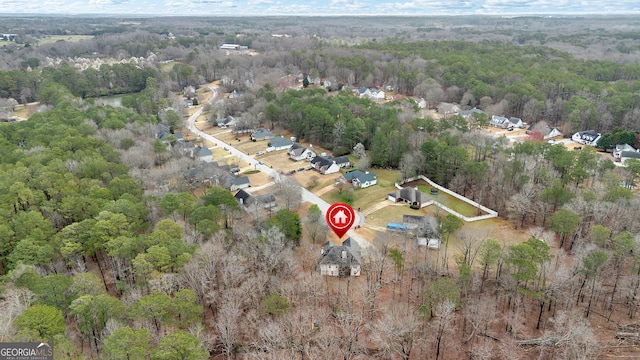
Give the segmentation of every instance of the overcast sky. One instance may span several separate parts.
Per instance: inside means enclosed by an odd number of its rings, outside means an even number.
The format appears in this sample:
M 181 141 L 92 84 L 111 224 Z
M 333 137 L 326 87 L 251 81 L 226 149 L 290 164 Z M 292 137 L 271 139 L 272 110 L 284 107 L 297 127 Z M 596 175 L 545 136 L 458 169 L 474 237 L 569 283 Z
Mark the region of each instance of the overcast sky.
M 401 0 L 397 1 L 381 0 L 313 0 L 309 1 L 299 0 L 0 0 L 0 13 L 19 14 L 94 14 L 165 15 L 228 15 L 239 16 L 262 15 L 300 15 L 304 16 L 329 15 L 449 15 L 472 14 L 640 14 L 640 0 L 476 0 L 472 1 L 456 0 Z

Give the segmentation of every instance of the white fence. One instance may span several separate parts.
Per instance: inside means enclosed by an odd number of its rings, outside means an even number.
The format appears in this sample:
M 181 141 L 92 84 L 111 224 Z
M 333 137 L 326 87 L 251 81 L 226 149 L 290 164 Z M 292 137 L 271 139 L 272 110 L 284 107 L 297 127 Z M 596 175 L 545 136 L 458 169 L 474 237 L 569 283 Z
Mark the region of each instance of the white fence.
M 472 217 L 468 217 L 463 215 L 439 202 L 434 200 L 433 204 L 453 215 L 467 222 L 472 222 L 497 217 L 498 213 L 497 212 L 469 199 L 446 188 L 439 185 L 422 175 L 407 179 L 402 184 L 420 179 L 425 181 L 433 187 L 473 206 L 487 213 L 488 214 Z M 401 185 L 395 184 L 398 189 L 402 189 Z

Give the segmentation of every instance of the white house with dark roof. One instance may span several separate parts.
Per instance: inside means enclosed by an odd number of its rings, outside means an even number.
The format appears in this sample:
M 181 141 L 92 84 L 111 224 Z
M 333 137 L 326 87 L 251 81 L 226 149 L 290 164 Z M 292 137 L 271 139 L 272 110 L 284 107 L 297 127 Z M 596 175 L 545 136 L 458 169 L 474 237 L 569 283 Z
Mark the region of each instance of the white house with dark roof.
M 321 247 L 321 258 L 319 265 L 320 274 L 328 276 L 359 276 L 361 272 L 362 262 L 360 258 L 360 251 L 356 241 L 351 240 L 351 238 L 347 238 L 340 246 L 336 246 L 332 242 L 328 241 Z
M 321 156 L 315 156 L 310 162 L 314 167 L 317 171 L 324 175 L 332 174 L 338 172 L 340 168 L 333 159 Z
M 581 144 L 593 146 L 596 146 L 597 142 L 601 137 L 601 133 L 597 133 L 593 130 L 588 130 L 586 131 L 578 132 L 572 135 L 572 140 Z
M 525 127 L 525 123 L 522 120 L 522 119 L 514 117 L 510 117 L 509 120 L 509 127 L 523 128 Z
M 342 180 L 351 183 L 354 187 L 361 188 L 365 188 L 377 184 L 377 178 L 376 174 L 368 171 L 355 170 L 346 173 L 342 175 Z
M 634 147 L 628 144 L 618 144 L 614 147 L 612 155 L 616 159 L 620 159 L 621 157 L 622 152 L 629 151 L 633 151 L 633 152 L 637 151 Z
M 216 120 L 217 124 L 218 127 L 222 128 L 233 127 L 237 124 L 237 120 L 233 117 L 229 115 L 223 118 L 220 118 Z
M 269 152 L 275 151 L 286 150 L 292 147 L 293 146 L 293 142 L 281 136 L 280 137 L 276 137 L 270 140 L 267 147 L 266 151 Z
M 246 188 L 251 186 L 249 179 L 247 176 L 242 176 L 240 177 L 233 177 L 231 181 L 230 190 L 234 191 Z
M 503 116 L 493 115 L 490 120 L 490 124 L 491 126 L 504 129 L 509 127 L 510 122 L 507 118 Z
M 349 160 L 348 156 L 344 155 L 346 156 L 341 156 L 332 158 L 332 159 L 336 164 L 338 167 L 342 168 L 346 168 L 351 166 L 350 160 Z
M 293 160 L 297 161 L 306 160 L 310 161 L 312 159 L 316 156 L 316 154 L 311 145 L 307 148 L 299 144 L 293 144 L 288 150 L 289 157 Z
M 640 160 L 640 152 L 638 151 L 622 151 L 620 155 L 620 162 L 625 165 L 626 165 L 627 160 L 632 159 Z

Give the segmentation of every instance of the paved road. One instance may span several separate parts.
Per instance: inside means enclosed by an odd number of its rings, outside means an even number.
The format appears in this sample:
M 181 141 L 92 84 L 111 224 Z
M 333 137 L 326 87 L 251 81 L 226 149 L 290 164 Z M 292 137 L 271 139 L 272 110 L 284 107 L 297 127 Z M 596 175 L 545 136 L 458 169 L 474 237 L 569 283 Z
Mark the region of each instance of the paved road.
M 195 134 L 215 143 L 218 145 L 223 145 L 228 149 L 231 154 L 252 165 L 257 169 L 265 173 L 275 179 L 280 179 L 282 175 L 277 171 L 265 165 L 261 165 L 256 159 L 217 138 L 198 129 L 195 125 L 196 120 L 203 112 L 204 106 L 201 106 L 194 114 L 189 117 L 187 125 L 188 129 Z M 310 203 L 317 204 L 321 211 L 325 213 L 330 205 L 325 201 L 313 193 L 301 187 L 302 193 L 302 200 Z M 373 248 L 372 244 L 358 234 L 352 229 L 347 234 L 358 243 L 361 249 Z M 214 94 L 208 102 L 211 103 L 217 99 L 219 95 L 216 87 L 209 86 L 209 88 Z M 357 213 L 354 224 L 364 224 L 364 217 L 361 213 Z

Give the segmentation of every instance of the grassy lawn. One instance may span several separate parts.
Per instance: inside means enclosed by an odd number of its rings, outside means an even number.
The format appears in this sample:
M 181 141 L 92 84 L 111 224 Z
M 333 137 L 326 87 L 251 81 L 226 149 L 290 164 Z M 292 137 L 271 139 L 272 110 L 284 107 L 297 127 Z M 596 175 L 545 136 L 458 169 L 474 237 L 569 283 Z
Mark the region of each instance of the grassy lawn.
M 455 211 L 465 216 L 472 217 L 480 215 L 485 214 L 481 209 L 479 214 L 478 212 L 479 209 L 446 193 L 441 191 L 436 195 L 431 195 L 430 191 L 433 187 L 426 185 L 418 185 L 418 189 L 422 192 L 427 194 L 437 201 Z
M 433 215 L 431 211 L 433 210 L 431 206 L 420 209 L 412 209 L 408 206 L 395 206 L 390 204 L 390 205 L 374 212 L 366 217 L 366 222 L 373 225 L 384 227 L 389 223 L 402 223 L 403 215 L 408 215 L 423 216 L 428 214 Z

